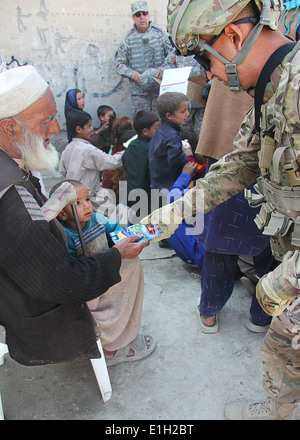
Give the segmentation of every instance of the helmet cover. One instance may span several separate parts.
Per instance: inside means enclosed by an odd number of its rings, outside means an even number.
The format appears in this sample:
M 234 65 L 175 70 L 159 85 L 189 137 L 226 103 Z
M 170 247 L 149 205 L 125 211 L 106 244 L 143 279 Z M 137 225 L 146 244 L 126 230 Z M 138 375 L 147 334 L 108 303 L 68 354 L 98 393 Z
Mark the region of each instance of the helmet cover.
M 251 0 L 169 0 L 167 12 L 167 22 L 168 30 L 174 43 L 183 55 L 187 55 L 188 51 L 187 44 L 191 39 L 198 39 L 200 35 L 219 35 L 228 24 L 232 23 L 235 19 Z M 261 12 L 264 4 L 267 9 L 267 16 L 263 16 L 263 24 L 268 26 L 273 30 L 277 29 L 282 5 L 281 0 L 253 0 Z

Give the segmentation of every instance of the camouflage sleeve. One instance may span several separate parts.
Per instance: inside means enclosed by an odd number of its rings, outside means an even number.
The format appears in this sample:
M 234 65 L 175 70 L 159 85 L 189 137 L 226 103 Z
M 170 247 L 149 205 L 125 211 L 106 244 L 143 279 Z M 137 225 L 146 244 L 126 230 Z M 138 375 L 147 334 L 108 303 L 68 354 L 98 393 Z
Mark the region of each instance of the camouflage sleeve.
M 162 65 L 163 68 L 169 68 L 171 65 L 171 63 L 175 55 L 175 50 L 171 44 L 169 39 L 167 35 L 165 33 L 164 36 L 162 40 L 163 51 L 165 56 L 165 58 Z
M 299 251 L 297 250 L 296 252 L 290 251 L 286 253 L 281 264 L 273 271 L 264 276 L 259 282 L 256 289 L 256 296 L 259 303 L 265 312 L 272 316 L 277 316 L 281 314 L 292 300 L 300 296 L 300 280 L 299 276 L 300 270 L 300 262 Z
M 260 148 L 260 144 L 258 135 L 254 133 L 254 111 L 252 108 L 244 120 L 239 131 L 234 140 L 234 150 L 212 165 L 209 172 L 204 178 L 198 179 L 195 187 L 189 191 L 181 198 L 174 202 L 174 211 L 179 215 L 183 213 L 183 219 L 187 214 L 194 215 L 198 212 L 207 212 L 230 198 L 244 189 L 256 180 L 260 173 L 258 162 L 258 152 Z
M 118 49 L 115 55 L 116 69 L 117 74 L 124 76 L 130 79 L 134 71 L 131 67 L 129 67 L 130 63 L 129 56 L 129 51 L 130 51 L 126 38 L 121 44 Z

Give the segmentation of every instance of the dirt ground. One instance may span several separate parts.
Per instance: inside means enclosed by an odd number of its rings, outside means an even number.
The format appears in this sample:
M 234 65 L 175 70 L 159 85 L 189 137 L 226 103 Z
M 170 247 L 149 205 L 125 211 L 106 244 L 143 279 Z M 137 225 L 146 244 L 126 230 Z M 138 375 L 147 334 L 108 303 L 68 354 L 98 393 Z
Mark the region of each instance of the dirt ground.
M 262 383 L 262 366 L 260 350 L 264 335 L 252 333 L 244 326 L 248 318 L 251 297 L 240 282 L 236 281 L 233 295 L 219 315 L 219 333 L 209 335 L 201 333 L 195 307 L 200 294 L 200 270 L 187 267 L 175 254 L 173 250 L 159 248 L 157 243 L 153 243 L 141 253 L 145 279 L 145 292 L 141 331 L 156 337 L 158 347 L 149 357 L 134 363 L 124 363 L 108 368 L 113 391 L 111 399 L 104 404 L 100 394 L 90 361 L 85 361 L 33 367 L 26 367 L 18 364 L 6 355 L 4 364 L 0 369 L 0 389 L 6 420 L 86 420 L 119 421 L 182 421 L 223 420 L 225 403 L 242 398 L 255 402 L 264 400 L 266 396 Z M 60 177 L 56 174 L 43 179 L 49 189 Z M 296 417 L 300 418 L 300 409 L 298 405 Z

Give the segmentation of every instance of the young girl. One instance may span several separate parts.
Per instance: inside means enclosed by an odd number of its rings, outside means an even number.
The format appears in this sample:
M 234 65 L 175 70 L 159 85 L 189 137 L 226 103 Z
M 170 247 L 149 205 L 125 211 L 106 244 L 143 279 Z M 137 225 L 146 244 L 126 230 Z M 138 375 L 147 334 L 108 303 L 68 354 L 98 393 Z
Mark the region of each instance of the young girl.
M 77 89 L 70 89 L 66 94 L 64 112 L 65 110 L 65 116 L 67 119 L 67 115 L 69 111 L 76 110 L 83 110 L 85 105 L 85 101 L 82 93 L 81 90 Z M 68 141 L 71 142 L 72 138 L 70 134 L 67 129 L 67 131 Z

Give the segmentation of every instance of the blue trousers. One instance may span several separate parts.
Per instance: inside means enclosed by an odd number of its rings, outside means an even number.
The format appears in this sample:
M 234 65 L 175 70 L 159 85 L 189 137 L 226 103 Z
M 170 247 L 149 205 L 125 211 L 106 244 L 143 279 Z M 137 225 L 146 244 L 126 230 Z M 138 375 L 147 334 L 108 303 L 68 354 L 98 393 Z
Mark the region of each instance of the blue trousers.
M 211 317 L 220 312 L 231 296 L 234 288 L 235 279 L 238 257 L 237 255 L 228 255 L 206 252 L 202 269 L 201 278 L 201 288 L 202 290 L 199 309 L 202 316 Z M 250 317 L 254 325 L 269 325 L 272 317 L 265 313 L 259 304 L 254 293 L 252 300 L 250 311 Z M 254 262 L 257 272 L 262 276 L 269 272 L 274 260 L 268 248 L 267 251 L 262 253 L 259 257 L 254 257 Z

